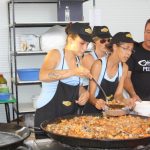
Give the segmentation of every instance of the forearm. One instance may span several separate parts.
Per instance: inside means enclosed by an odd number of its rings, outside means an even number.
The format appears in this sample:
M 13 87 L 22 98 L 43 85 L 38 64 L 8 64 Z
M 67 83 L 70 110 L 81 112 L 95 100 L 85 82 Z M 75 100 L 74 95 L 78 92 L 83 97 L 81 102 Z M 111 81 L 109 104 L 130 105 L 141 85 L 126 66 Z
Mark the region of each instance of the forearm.
M 75 75 L 75 74 L 73 69 L 69 69 L 65 70 L 41 70 L 40 73 L 40 80 L 46 82 L 55 81 L 67 78 Z
M 133 86 L 131 79 L 127 78 L 124 83 L 124 89 L 129 93 L 130 97 L 134 97 L 136 94 L 136 93 Z
M 97 100 L 95 96 L 91 95 L 90 95 L 89 99 L 89 103 L 93 105 L 94 107 L 96 104 Z

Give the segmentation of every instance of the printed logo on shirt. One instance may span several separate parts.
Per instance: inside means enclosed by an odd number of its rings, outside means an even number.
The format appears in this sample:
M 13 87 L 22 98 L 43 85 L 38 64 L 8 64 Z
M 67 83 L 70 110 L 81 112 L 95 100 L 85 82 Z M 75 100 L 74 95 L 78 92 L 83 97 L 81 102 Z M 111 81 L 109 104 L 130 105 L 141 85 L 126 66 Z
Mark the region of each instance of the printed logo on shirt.
M 150 72 L 150 60 L 140 60 L 138 63 L 139 65 L 143 67 L 143 72 Z

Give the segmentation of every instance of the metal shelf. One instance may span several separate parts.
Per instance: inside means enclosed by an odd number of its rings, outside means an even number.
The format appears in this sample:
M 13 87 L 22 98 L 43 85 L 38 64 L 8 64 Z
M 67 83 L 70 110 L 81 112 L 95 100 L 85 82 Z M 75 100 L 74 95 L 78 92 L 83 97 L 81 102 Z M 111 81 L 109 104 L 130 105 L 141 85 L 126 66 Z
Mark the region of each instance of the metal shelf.
M 37 80 L 39 81 L 22 81 L 18 79 L 17 78 L 17 83 L 13 77 L 12 81 L 14 84 L 19 85 L 36 85 L 41 84 L 41 81 Z
M 29 113 L 34 113 L 35 111 L 35 107 L 34 109 L 32 102 L 31 104 L 29 100 L 29 103 L 23 103 L 18 99 L 21 99 L 20 94 L 18 97 L 18 90 L 19 86 L 38 85 L 38 86 L 41 85 L 41 81 L 20 81 L 17 74 L 17 56 L 23 56 L 42 55 L 46 55 L 47 53 L 40 50 L 40 48 L 39 47 L 38 51 L 26 52 L 17 51 L 16 46 L 16 30 L 19 29 L 23 30 L 25 28 L 51 27 L 56 25 L 65 26 L 70 22 L 61 21 L 47 22 L 31 22 L 33 21 L 27 22 L 16 22 L 15 13 L 16 13 L 15 10 L 17 5 L 23 4 L 27 5 L 26 7 L 28 8 L 28 4 L 37 3 L 37 4 L 48 3 L 56 3 L 56 5 L 58 5 L 62 2 L 66 1 L 69 3 L 73 2 L 80 2 L 82 3 L 87 1 L 89 0 L 9 0 L 8 3 L 8 12 L 9 34 L 10 52 L 10 56 L 14 58 L 9 59 L 11 60 L 10 64 L 11 72 L 11 86 L 12 92 L 15 96 L 16 100 L 16 105 L 14 105 L 17 118 L 17 122 L 19 125 L 19 116 L 20 114 Z M 70 21 L 73 22 L 78 22 L 82 23 L 89 24 L 89 23 L 82 21 Z
M 65 26 L 69 23 L 71 22 L 67 22 L 63 21 L 62 22 L 58 21 L 59 22 L 36 22 L 30 23 L 32 22 L 28 23 L 16 23 L 13 25 L 8 26 L 11 28 L 15 27 L 18 28 L 23 28 L 26 27 L 24 28 L 31 27 L 51 27 L 56 25 Z M 73 22 L 78 22 L 88 24 L 88 22 L 80 21 L 70 21 Z
M 42 81 L 20 81 L 15 84 L 20 85 L 38 85 L 39 84 L 40 86 L 41 82 Z
M 38 55 L 46 55 L 48 53 L 44 51 L 34 51 L 26 52 L 18 51 L 14 53 L 12 51 L 11 55 L 16 56 L 25 56 Z
M 59 3 L 61 1 L 77 1 L 84 2 L 89 0 L 13 0 L 15 4 L 16 3 Z M 11 0 L 8 2 L 10 3 L 13 1 Z

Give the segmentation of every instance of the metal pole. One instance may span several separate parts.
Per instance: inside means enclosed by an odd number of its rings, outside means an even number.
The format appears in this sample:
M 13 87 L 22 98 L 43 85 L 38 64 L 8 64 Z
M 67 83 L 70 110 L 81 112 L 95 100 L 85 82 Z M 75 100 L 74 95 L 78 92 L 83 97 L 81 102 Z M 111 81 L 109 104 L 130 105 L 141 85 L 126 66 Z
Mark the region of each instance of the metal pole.
M 95 7 L 95 0 L 93 0 L 93 7 Z

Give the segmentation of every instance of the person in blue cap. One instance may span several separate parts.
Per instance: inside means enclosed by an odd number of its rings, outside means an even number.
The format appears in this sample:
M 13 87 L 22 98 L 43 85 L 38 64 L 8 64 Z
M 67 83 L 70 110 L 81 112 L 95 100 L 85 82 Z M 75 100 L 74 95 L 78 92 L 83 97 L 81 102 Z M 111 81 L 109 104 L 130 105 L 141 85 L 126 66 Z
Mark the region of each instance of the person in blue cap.
M 70 23 L 66 28 L 67 37 L 66 41 L 66 45 L 60 50 L 54 49 L 49 51 L 45 58 L 41 68 L 39 78 L 42 83 L 42 90 L 40 95 L 36 103 L 37 108 L 35 114 L 35 126 L 40 128 L 40 124 L 44 121 L 47 120 L 51 121 L 57 118 L 70 114 L 75 114 L 77 111 L 79 105 L 85 105 L 89 97 L 89 92 L 84 89 L 80 84 L 81 82 L 80 78 L 83 77 L 91 78 L 92 77 L 89 70 L 84 67 L 80 65 L 80 58 L 86 50 L 88 45 L 92 40 L 92 31 L 89 25 L 81 23 Z M 46 136 L 38 134 L 38 132 L 35 132 L 36 138 L 46 138 Z
M 126 62 L 129 58 L 133 52 L 133 50 L 134 42 L 130 32 L 119 32 L 113 36 L 111 41 L 108 47 L 110 48 L 111 54 L 107 57 L 103 57 L 100 59 L 96 60 L 92 66 L 91 71 L 91 73 L 93 77 L 101 86 L 105 92 L 107 97 L 110 98 L 114 99 L 131 107 L 134 105 L 132 98 L 126 100 L 123 96 L 123 87 L 125 79 L 127 75 L 128 69 Z M 90 95 L 89 102 L 91 105 L 87 107 L 85 107 L 85 112 L 88 113 L 98 113 L 106 107 L 106 100 L 104 95 L 100 89 L 97 86 L 93 80 L 91 80 L 90 83 L 89 87 L 89 91 Z

